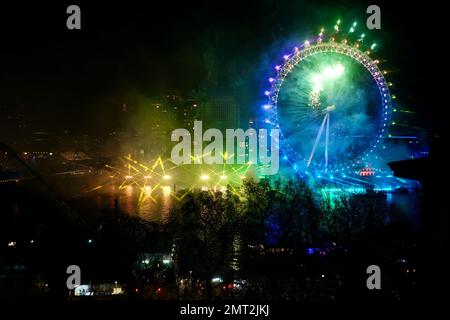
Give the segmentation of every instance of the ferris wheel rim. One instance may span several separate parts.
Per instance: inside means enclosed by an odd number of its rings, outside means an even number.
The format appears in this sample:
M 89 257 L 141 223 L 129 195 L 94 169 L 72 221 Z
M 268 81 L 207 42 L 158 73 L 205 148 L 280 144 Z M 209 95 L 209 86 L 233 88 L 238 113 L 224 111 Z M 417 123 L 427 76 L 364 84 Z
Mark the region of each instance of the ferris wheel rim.
M 276 72 L 276 76 L 270 79 L 270 90 L 266 91 L 265 93 L 269 101 L 269 116 L 266 122 L 276 127 L 280 133 L 280 145 L 288 156 L 287 160 L 296 167 L 306 159 L 298 160 L 292 147 L 287 140 L 279 121 L 278 100 L 285 78 L 289 75 L 293 68 L 306 58 L 315 54 L 328 52 L 340 54 L 349 57 L 361 65 L 370 73 L 371 77 L 375 82 L 381 99 L 381 108 L 378 108 L 381 115 L 381 119 L 377 131 L 368 147 L 356 157 L 342 163 L 330 165 L 326 171 L 333 172 L 346 171 L 346 169 L 351 169 L 357 165 L 365 162 L 368 157 L 380 146 L 387 135 L 392 111 L 392 100 L 388 84 L 382 72 L 378 66 L 378 60 L 373 60 L 368 54 L 359 49 L 357 44 L 351 45 L 345 40 L 341 42 L 337 42 L 332 40 L 325 41 L 320 37 L 311 42 L 306 41 L 301 47 L 295 47 L 293 53 L 284 56 L 284 64 L 275 66 Z M 321 170 L 321 164 L 315 166 L 315 170 Z

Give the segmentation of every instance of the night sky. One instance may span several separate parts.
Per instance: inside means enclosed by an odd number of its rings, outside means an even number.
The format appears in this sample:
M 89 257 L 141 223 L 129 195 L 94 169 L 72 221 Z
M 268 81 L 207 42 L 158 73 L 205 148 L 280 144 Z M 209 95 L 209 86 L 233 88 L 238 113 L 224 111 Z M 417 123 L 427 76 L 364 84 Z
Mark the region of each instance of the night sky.
M 28 115 L 32 126 L 58 130 L 68 125 L 86 129 L 93 129 L 99 121 L 113 115 L 108 111 L 129 102 L 131 95 L 139 93 L 150 97 L 170 93 L 189 95 L 195 90 L 202 88 L 212 95 L 230 93 L 241 96 L 249 103 L 244 112 L 252 113 L 260 103 L 263 85 L 273 66 L 285 50 L 315 34 L 322 25 L 331 28 L 338 17 L 349 23 L 355 19 L 364 22 L 366 18 L 365 9 L 371 3 L 322 1 L 187 1 L 180 3 L 170 1 L 158 2 L 144 5 L 142 1 L 111 2 L 65 1 L 54 3 L 35 2 L 3 5 L 0 9 L 0 104 L 19 109 Z M 406 5 L 399 7 L 378 3 L 382 11 L 382 30 L 367 32 L 373 40 L 380 44 L 378 54 L 389 69 L 395 71 L 390 78 L 396 85 L 395 89 L 402 102 L 418 111 L 418 117 L 425 128 L 433 134 L 439 133 L 444 118 L 439 114 L 444 106 L 447 79 L 439 80 L 448 68 L 443 44 L 444 9 L 436 5 L 423 6 Z M 66 7 L 71 4 L 79 4 L 82 12 L 82 30 L 66 30 Z

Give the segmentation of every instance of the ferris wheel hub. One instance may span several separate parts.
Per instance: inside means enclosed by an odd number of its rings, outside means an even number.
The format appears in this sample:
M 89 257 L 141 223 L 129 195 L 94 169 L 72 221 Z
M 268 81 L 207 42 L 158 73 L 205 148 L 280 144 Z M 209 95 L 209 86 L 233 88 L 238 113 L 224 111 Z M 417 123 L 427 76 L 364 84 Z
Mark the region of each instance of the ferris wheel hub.
M 327 107 L 324 109 L 325 114 L 326 113 L 328 113 L 335 110 L 336 108 L 336 106 L 335 105 L 331 105 Z

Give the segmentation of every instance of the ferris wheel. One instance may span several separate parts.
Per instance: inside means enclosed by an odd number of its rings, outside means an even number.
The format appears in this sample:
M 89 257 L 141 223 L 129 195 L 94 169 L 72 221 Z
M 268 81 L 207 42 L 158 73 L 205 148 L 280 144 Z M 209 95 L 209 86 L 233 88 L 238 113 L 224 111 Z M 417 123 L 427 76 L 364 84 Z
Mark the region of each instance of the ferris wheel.
M 365 164 L 381 145 L 387 134 L 391 116 L 392 106 L 389 86 L 378 66 L 379 61 L 370 58 L 370 51 L 363 51 L 361 41 L 355 41 L 352 45 L 347 39 L 337 42 L 334 37 L 325 38 L 322 31 L 315 39 L 305 42 L 290 53 L 285 55 L 283 64 L 275 66 L 276 75 L 269 79 L 270 87 L 265 93 L 269 101 L 264 107 L 268 113 L 266 122 L 280 129 L 280 146 L 285 158 L 298 170 L 333 173 L 350 171 Z

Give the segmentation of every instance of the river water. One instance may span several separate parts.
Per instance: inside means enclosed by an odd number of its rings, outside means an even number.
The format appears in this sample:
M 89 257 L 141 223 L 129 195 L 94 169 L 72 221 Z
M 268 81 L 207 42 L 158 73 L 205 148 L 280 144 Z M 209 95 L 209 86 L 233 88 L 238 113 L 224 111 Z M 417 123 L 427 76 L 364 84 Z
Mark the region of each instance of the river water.
M 176 186 L 169 184 L 160 187 L 153 191 L 148 187 L 143 189 L 136 185 L 131 185 L 124 187 L 120 187 L 120 182 L 108 180 L 103 177 L 70 176 L 70 177 L 59 178 L 53 182 L 57 189 L 70 204 L 84 217 L 88 220 L 101 220 L 105 213 L 114 211 L 116 199 L 119 209 L 128 214 L 136 216 L 148 221 L 165 223 L 169 216 L 172 205 L 178 200 L 173 197 L 172 189 Z M 400 207 L 407 216 L 413 227 L 420 228 L 421 202 L 420 190 L 415 192 L 391 193 L 387 193 L 387 201 Z

